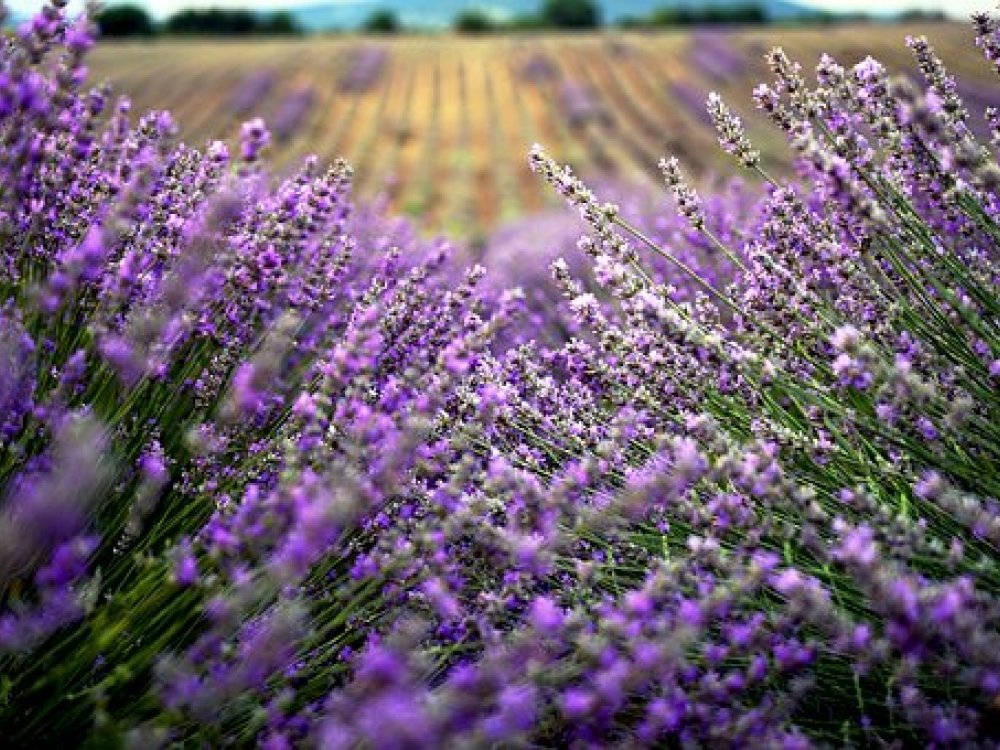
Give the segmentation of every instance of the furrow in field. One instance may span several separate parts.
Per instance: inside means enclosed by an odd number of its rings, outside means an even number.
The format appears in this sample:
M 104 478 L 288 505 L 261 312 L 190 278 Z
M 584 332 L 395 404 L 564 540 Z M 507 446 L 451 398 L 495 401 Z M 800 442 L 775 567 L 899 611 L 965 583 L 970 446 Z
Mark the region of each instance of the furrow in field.
M 515 162 L 507 157 L 506 151 L 507 135 L 512 124 L 515 120 L 510 116 L 511 112 L 502 112 L 498 104 L 497 84 L 494 72 L 498 68 L 495 56 L 491 59 L 484 60 L 481 66 L 483 101 L 483 116 L 485 120 L 483 127 L 483 136 L 489 144 L 486 168 L 492 171 L 497 189 L 495 221 L 504 221 L 524 212 L 523 196 L 519 190 Z
M 685 145 L 699 140 L 700 135 L 679 111 L 676 103 L 667 92 L 662 80 L 651 75 L 643 51 L 633 47 L 633 53 L 610 64 L 627 95 L 641 108 L 645 115 L 658 158 L 673 155 L 683 155 L 686 151 Z
M 182 131 L 187 141 L 195 147 L 202 147 L 207 141 L 226 137 L 227 114 L 230 110 L 228 95 L 238 83 L 241 77 L 239 71 L 231 68 L 221 68 L 214 71 L 197 82 L 198 94 L 191 97 L 190 106 L 180 113 Z
M 537 210 L 544 205 L 553 205 L 559 200 L 552 191 L 541 185 L 538 177 L 531 173 L 526 157 L 532 145 L 543 140 L 523 96 L 523 85 L 512 72 L 509 42 L 505 42 L 503 56 L 497 62 L 491 77 L 494 83 L 500 117 L 510 126 L 503 129 L 506 135 L 506 151 L 502 157 L 505 162 L 513 162 L 522 205 L 529 211 Z
M 352 162 L 355 168 L 355 179 L 359 196 L 372 197 L 385 189 L 384 175 L 377 167 L 380 154 L 388 150 L 391 143 L 391 130 L 405 96 L 405 86 L 410 66 L 407 60 L 400 58 L 404 55 L 399 45 L 394 45 L 395 64 L 385 72 L 386 78 L 372 124 L 367 128 L 355 150 Z
M 603 129 L 592 120 L 573 126 L 567 120 L 565 86 L 580 86 L 585 84 L 576 72 L 574 66 L 567 67 L 567 59 L 574 56 L 572 51 L 566 47 L 568 40 L 560 39 L 557 52 L 549 55 L 557 74 L 556 78 L 546 84 L 546 102 L 554 119 L 563 132 L 564 138 L 583 150 L 583 156 L 573 164 L 585 177 L 592 175 L 612 175 L 618 173 L 624 162 L 621 158 L 621 153 L 615 154 L 615 145 L 604 137 Z
M 411 214 L 420 210 L 419 188 L 426 179 L 427 146 L 433 137 L 438 95 L 437 51 L 425 41 L 421 40 L 415 44 L 410 65 L 413 73 L 413 88 L 410 95 L 406 128 L 401 130 L 397 136 L 396 177 L 395 186 L 390 195 L 390 210 Z
M 400 192 L 399 201 L 401 210 L 410 215 L 422 217 L 433 199 L 433 184 L 435 161 L 438 154 L 440 139 L 440 119 L 442 95 L 442 72 L 439 52 L 427 50 L 426 73 L 422 78 L 424 89 L 415 101 L 413 137 L 404 150 L 414 165 L 411 179 Z
M 490 189 L 476 168 L 476 149 L 478 145 L 473 139 L 473 110 L 481 90 L 479 86 L 473 86 L 470 80 L 475 63 L 475 42 L 466 41 L 463 47 L 458 68 L 458 135 L 455 147 L 451 154 L 452 185 L 470 185 L 468 190 L 456 190 L 449 194 L 449 200 L 442 225 L 445 231 L 456 236 L 470 237 L 481 224 L 479 196 L 480 191 Z M 484 175 L 487 180 L 491 179 L 489 175 Z
M 551 60 L 551 56 L 545 45 L 533 39 L 528 50 L 521 49 L 515 52 L 512 61 L 512 74 L 519 83 L 521 98 L 540 137 L 539 141 L 546 149 L 550 156 L 561 162 L 570 164 L 577 169 L 583 169 L 590 165 L 593 155 L 588 153 L 578 137 L 571 133 L 561 114 L 558 104 L 559 80 L 540 80 L 528 82 L 523 80 L 524 67 L 530 62 L 529 54 L 542 55 L 558 70 L 558 66 Z
M 689 170 L 704 171 L 719 161 L 718 147 L 705 110 L 704 103 L 710 89 L 697 79 L 679 56 L 669 49 L 659 46 L 642 55 L 643 67 L 649 77 L 651 85 L 659 87 L 666 99 L 666 107 L 673 111 L 677 117 L 682 119 L 684 137 L 668 141 L 669 155 L 679 157 Z
M 325 163 L 331 163 L 336 159 L 344 157 L 343 144 L 346 133 L 356 119 L 361 100 L 360 94 L 343 92 L 339 90 L 337 81 L 347 62 L 351 49 L 339 43 L 330 49 L 317 71 L 317 87 L 321 90 L 327 104 L 315 126 L 314 139 L 314 149 Z
M 390 99 L 382 142 L 377 150 L 372 172 L 379 186 L 380 193 L 386 199 L 392 201 L 398 193 L 399 185 L 409 177 L 409 165 L 404 165 L 402 157 L 403 148 L 412 136 L 411 112 L 417 81 L 418 63 L 416 50 L 408 47 L 405 71 L 401 79 L 402 87 L 399 94 Z
M 662 110 L 661 103 L 644 84 L 643 80 L 637 77 L 633 68 L 635 64 L 633 59 L 637 53 L 630 45 L 627 53 L 602 59 L 594 64 L 602 65 L 607 76 L 608 89 L 612 97 L 621 104 L 621 108 L 634 124 L 637 133 L 644 141 L 657 160 L 668 152 L 671 141 L 677 138 L 676 125 L 670 122 L 669 115 L 665 116 Z
M 307 118 L 288 146 L 293 152 L 288 158 L 293 163 L 308 155 L 316 154 L 324 165 L 328 165 L 335 157 L 326 150 L 331 122 L 342 116 L 343 107 L 331 82 L 336 80 L 342 70 L 344 62 L 344 44 L 337 39 L 333 44 L 327 42 L 312 49 L 295 83 L 282 82 L 283 95 L 297 86 L 310 88 L 313 98 L 313 106 Z
M 361 173 L 358 167 L 359 156 L 365 149 L 368 140 L 377 126 L 380 112 L 383 108 L 389 83 L 397 62 L 390 58 L 385 67 L 377 84 L 371 90 L 361 93 L 347 93 L 343 95 L 357 97 L 357 110 L 349 125 L 344 130 L 339 140 L 338 146 L 341 154 L 355 169 L 356 186 Z
M 429 195 L 425 206 L 427 226 L 437 231 L 443 228 L 446 215 L 453 201 L 458 199 L 457 193 L 467 190 L 468 186 L 456 181 L 456 152 L 459 146 L 463 104 L 461 100 L 460 71 L 461 61 L 458 55 L 444 55 L 441 62 L 440 95 L 438 110 L 438 135 L 436 152 L 432 155 L 431 178 L 429 182 Z
M 650 146 L 642 127 L 642 116 L 638 115 L 616 81 L 608 75 L 606 68 L 602 63 L 603 55 L 595 54 L 590 50 L 577 48 L 575 59 L 575 69 L 579 71 L 582 79 L 588 84 L 609 114 L 608 121 L 601 120 L 595 123 L 600 137 L 617 146 L 627 159 L 631 159 L 637 173 L 655 178 L 658 172 L 656 150 Z

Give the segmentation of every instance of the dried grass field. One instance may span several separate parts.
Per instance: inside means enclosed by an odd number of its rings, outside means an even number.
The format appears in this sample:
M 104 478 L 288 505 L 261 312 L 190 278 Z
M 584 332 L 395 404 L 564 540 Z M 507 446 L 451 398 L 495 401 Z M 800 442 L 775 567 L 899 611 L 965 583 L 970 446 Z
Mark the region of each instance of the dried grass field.
M 419 217 L 424 229 L 475 238 L 505 221 L 537 210 L 557 200 L 526 168 L 526 153 L 533 142 L 542 142 L 554 156 L 575 166 L 582 174 L 632 180 L 655 180 L 658 157 L 675 153 L 693 172 L 723 175 L 734 168 L 715 142 L 702 104 L 708 91 L 719 91 L 746 120 L 769 168 L 780 171 L 785 152 L 776 130 L 753 112 L 752 86 L 770 78 L 762 57 L 769 46 L 780 45 L 809 72 L 824 49 L 848 65 L 871 53 L 899 73 L 916 70 L 902 40 L 907 34 L 926 33 L 966 88 L 962 92 L 973 111 L 998 102 L 995 88 L 988 87 L 989 69 L 972 47 L 968 25 L 935 23 L 918 25 L 846 26 L 570 36 L 361 38 L 353 36 L 246 42 L 192 41 L 104 44 L 92 58 L 91 76 L 132 98 L 136 110 L 154 107 L 174 112 L 184 140 L 195 146 L 210 138 L 233 138 L 242 120 L 263 116 L 275 132 L 271 158 L 285 167 L 311 152 L 328 161 L 341 155 L 355 167 L 356 190 L 363 199 L 383 194 L 394 209 Z

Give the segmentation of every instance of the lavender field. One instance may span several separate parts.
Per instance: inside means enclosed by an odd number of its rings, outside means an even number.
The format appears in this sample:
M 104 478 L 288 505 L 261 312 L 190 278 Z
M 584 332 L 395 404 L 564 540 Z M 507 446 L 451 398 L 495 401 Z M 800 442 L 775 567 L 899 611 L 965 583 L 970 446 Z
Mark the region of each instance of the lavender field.
M 89 62 L 91 85 L 107 81 L 133 100 L 138 110 L 169 109 L 177 118 L 180 140 L 197 146 L 212 138 L 235 139 L 243 120 L 259 116 L 283 136 L 272 144 L 268 161 L 284 174 L 313 152 L 328 163 L 341 156 L 355 167 L 354 194 L 367 202 L 382 195 L 393 212 L 406 214 L 422 230 L 465 240 L 482 240 L 520 218 L 559 204 L 528 170 L 524 156 L 536 141 L 588 179 L 652 186 L 660 182 L 655 163 L 666 153 L 678 155 L 696 177 L 728 176 L 739 172 L 717 147 L 703 103 L 709 92 L 719 90 L 743 117 L 771 172 L 789 174 L 790 160 L 779 131 L 764 119 L 748 117 L 755 110 L 750 91 L 769 74 L 763 54 L 777 44 L 811 67 L 824 51 L 850 66 L 873 54 L 895 74 L 917 75 L 917 69 L 902 40 L 908 35 L 929 34 L 961 80 L 962 90 L 977 112 L 1000 101 L 988 68 L 973 53 L 969 24 L 927 22 L 876 26 L 847 24 L 830 27 L 670 30 L 656 34 L 616 31 L 575 35 L 535 34 L 517 37 L 407 36 L 385 38 L 348 36 L 265 41 L 160 39 L 153 42 L 111 41 L 96 49 Z M 283 113 L 287 96 L 302 89 L 312 91 L 311 105 L 290 121 Z M 983 135 L 981 119 L 973 118 L 978 134 Z
M 370 92 L 400 53 L 359 39 L 328 87 L 265 65 L 232 77 L 225 102 L 237 134 L 229 141 L 195 140 L 163 103 L 140 106 L 91 80 L 102 54 L 91 23 L 55 1 L 0 42 L 0 747 L 349 749 L 496 748 L 1000 748 L 1000 255 L 1000 15 L 975 15 L 955 75 L 938 54 L 934 33 L 898 40 L 911 62 L 888 67 L 866 55 L 800 57 L 765 45 L 757 83 L 734 108 L 728 85 L 706 94 L 688 127 L 727 160 L 732 179 L 699 180 L 709 158 L 699 149 L 663 149 L 630 108 L 607 70 L 588 81 L 567 81 L 564 55 L 521 49 L 525 86 L 546 86 L 569 124 L 553 149 L 533 144 L 520 155 L 548 209 L 495 231 L 479 266 L 462 236 L 429 238 L 419 215 L 401 217 L 398 202 L 353 190 L 387 153 L 374 145 L 359 162 L 296 154 L 305 127 L 351 128 L 326 111 L 330 91 Z M 469 199 L 479 181 L 446 129 L 434 130 L 419 180 Z M 578 148 L 597 166 L 653 151 L 646 184 L 599 168 L 584 183 L 567 163 Z M 689 62 L 723 85 L 735 61 L 704 37 Z M 525 190 L 512 161 L 487 161 L 494 199 Z M 684 77 L 647 68 L 649 82 L 664 91 L 696 91 Z M 435 97 L 412 100 L 434 120 L 449 108 L 440 82 Z M 633 140 L 585 135 L 626 117 Z M 467 183 L 447 179 L 441 161 L 471 170 Z M 938 26 L 951 53 L 957 26 Z M 253 103 L 264 98 L 276 106 L 266 120 Z

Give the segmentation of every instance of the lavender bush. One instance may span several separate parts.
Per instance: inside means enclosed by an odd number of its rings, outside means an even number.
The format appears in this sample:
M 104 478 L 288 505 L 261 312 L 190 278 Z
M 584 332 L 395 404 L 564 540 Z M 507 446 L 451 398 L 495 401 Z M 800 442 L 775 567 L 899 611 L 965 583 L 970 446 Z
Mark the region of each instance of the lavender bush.
M 591 276 L 558 259 L 551 269 L 573 324 L 562 339 L 526 335 L 521 295 L 485 284 L 483 268 L 462 271 L 444 244 L 418 241 L 407 226 L 351 204 L 349 168 L 307 160 L 293 177 L 274 182 L 260 157 L 271 135 L 260 120 L 245 124 L 236 155 L 217 142 L 200 151 L 175 144 L 170 116 L 157 111 L 133 120 L 127 103 L 81 87 L 92 30 L 55 0 L 1 46 L 0 81 L 0 735 L 9 746 L 262 746 L 268 748 L 997 746 L 1000 702 L 1000 333 L 998 192 L 1000 173 L 993 148 L 976 141 L 954 81 L 925 40 L 910 40 L 925 83 L 890 80 L 873 59 L 847 69 L 823 57 L 814 88 L 779 50 L 767 55 L 776 80 L 755 90 L 756 104 L 787 134 L 801 177 L 781 184 L 766 174 L 738 119 L 717 96 L 706 107 L 724 149 L 767 185 L 757 196 L 736 185 L 721 197 L 701 199 L 673 159 L 660 165 L 681 217 L 667 220 L 639 199 L 604 204 L 570 172 L 534 149 L 530 163 L 576 208 L 591 230 L 579 243 Z M 978 43 L 1000 70 L 1000 24 L 977 16 Z
M 734 37 L 727 32 L 719 31 L 700 30 L 692 34 L 685 59 L 690 62 L 694 70 L 700 75 L 716 83 L 724 84 L 745 73 L 749 60 L 740 52 L 734 49 Z
M 560 76 L 558 67 L 552 59 L 545 53 L 541 51 L 533 51 L 519 69 L 518 74 L 522 80 L 532 83 L 542 83 L 557 80 Z
M 311 86 L 304 86 L 294 90 L 283 99 L 275 113 L 271 127 L 274 137 L 280 142 L 287 142 L 301 129 L 314 105 L 315 101 L 315 93 Z
M 340 163 L 324 173 L 313 160 L 288 180 L 273 187 L 259 162 L 270 135 L 260 120 L 245 124 L 237 157 L 217 142 L 201 153 L 173 143 L 173 124 L 166 113 L 152 113 L 132 124 L 127 103 L 109 104 L 106 91 L 78 92 L 91 31 L 87 21 L 67 23 L 55 2 L 4 44 L 0 82 L 2 264 L 0 347 L 4 364 L 0 492 L 0 659 L 5 697 L 0 715 L 5 741 L 15 745 L 79 737 L 82 733 L 218 738 L 224 723 L 226 736 L 251 741 L 263 728 L 238 707 L 299 659 L 308 638 L 327 649 L 346 636 L 335 652 L 366 637 L 347 612 L 363 618 L 373 587 L 388 571 L 354 575 L 348 555 L 340 575 L 316 567 L 332 544 L 367 549 L 378 504 L 396 502 L 396 484 L 408 475 L 451 385 L 505 314 L 477 315 L 478 270 L 456 280 L 445 265 L 446 249 L 436 245 L 398 250 L 352 234 L 348 168 Z M 322 636 L 308 624 L 316 606 L 345 618 Z M 238 641 L 253 659 L 226 656 Z M 368 439 L 381 441 L 383 450 L 369 453 Z
M 484 247 L 481 260 L 495 288 L 520 288 L 525 298 L 523 316 L 517 326 L 508 330 L 503 340 L 524 343 L 533 339 L 549 345 L 560 343 L 580 331 L 580 324 L 557 286 L 551 283 L 546 270 L 558 258 L 588 292 L 607 298 L 594 275 L 603 272 L 602 267 L 592 268 L 588 252 L 592 244 L 588 238 L 580 239 L 586 225 L 581 218 L 574 219 L 555 209 L 506 223 L 492 233 Z M 660 193 L 603 178 L 595 182 L 595 189 L 605 198 L 611 200 L 623 217 L 657 245 L 672 247 L 672 254 L 713 285 L 723 285 L 733 279 L 736 269 L 731 259 L 702 233 L 694 230 L 685 218 L 664 208 L 664 199 Z M 731 246 L 741 245 L 757 223 L 752 219 L 760 210 L 758 193 L 738 180 L 731 180 L 705 201 L 706 220 L 714 233 Z M 678 278 L 675 264 L 657 255 L 645 260 L 645 272 L 664 287 L 674 302 L 693 301 L 700 289 L 690 278 Z
M 683 109 L 706 125 L 710 125 L 711 121 L 704 107 L 705 91 L 697 84 L 685 79 L 672 81 L 668 84 L 667 89 L 670 96 L 677 100 Z
M 351 53 L 346 66 L 340 78 L 339 85 L 340 90 L 345 92 L 362 93 L 372 89 L 380 78 L 389 58 L 388 50 L 381 46 L 371 44 L 367 44 L 354 49 Z
M 230 100 L 230 109 L 238 116 L 243 117 L 250 114 L 272 90 L 276 82 L 276 76 L 273 70 L 263 69 L 252 72 L 244 77 L 233 93 Z
M 559 104 L 560 108 L 571 127 L 580 128 L 592 122 L 610 124 L 612 120 L 611 116 L 593 90 L 587 85 L 568 80 L 561 83 L 558 90 Z

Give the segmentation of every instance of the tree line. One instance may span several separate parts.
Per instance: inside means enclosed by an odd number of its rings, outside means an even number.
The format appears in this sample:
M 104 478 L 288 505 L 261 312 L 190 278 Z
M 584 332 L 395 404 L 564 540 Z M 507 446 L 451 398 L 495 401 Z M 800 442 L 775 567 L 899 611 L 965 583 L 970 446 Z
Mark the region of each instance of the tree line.
M 231 36 L 270 35 L 294 35 L 304 32 L 293 14 L 285 11 L 262 13 L 241 9 L 190 9 L 179 11 L 159 24 L 139 5 L 123 5 L 107 8 L 98 14 L 97 21 L 103 35 L 112 37 L 151 36 L 157 34 Z M 600 27 L 603 23 L 600 5 L 594 0 L 545 0 L 536 13 L 501 20 L 486 10 L 471 9 L 460 12 L 453 20 L 453 29 L 459 33 L 477 34 L 554 29 L 583 29 Z M 621 20 L 618 25 L 628 28 L 652 28 L 676 26 L 742 24 L 765 24 L 773 20 L 764 5 L 747 1 L 724 7 L 712 6 L 662 7 L 645 16 Z M 395 12 L 387 8 L 376 8 L 365 21 L 361 30 L 376 34 L 394 34 L 408 30 Z M 827 22 L 873 20 L 865 14 L 839 15 L 818 12 L 807 20 L 814 22 Z M 943 19 L 943 14 L 919 13 L 920 20 Z M 899 17 L 904 20 L 917 20 L 913 11 Z
M 227 36 L 278 35 L 297 35 L 303 31 L 292 13 L 283 11 L 260 13 L 245 9 L 185 9 L 177 12 L 161 22 L 156 22 L 145 9 L 136 5 L 120 5 L 103 9 L 94 17 L 103 37 L 148 37 L 160 34 L 189 36 L 194 35 Z
M 291 12 L 259 13 L 244 9 L 189 9 L 180 11 L 158 24 L 143 7 L 127 4 L 107 8 L 98 13 L 96 20 L 104 37 L 152 36 L 157 34 L 231 36 L 270 35 L 289 35 L 302 33 L 302 29 Z M 485 11 L 468 10 L 458 14 L 452 24 L 457 31 L 471 33 L 522 29 L 565 28 L 589 28 L 599 26 L 602 21 L 599 6 L 592 0 L 545 0 L 537 13 L 518 17 L 502 23 Z M 375 8 L 362 25 L 362 30 L 371 33 L 391 34 L 407 30 L 396 13 L 387 8 Z

